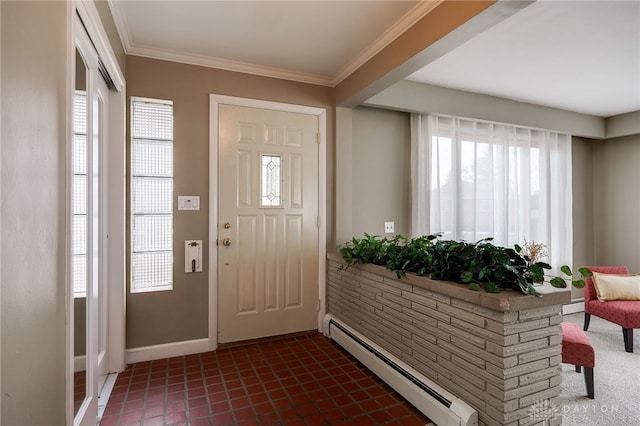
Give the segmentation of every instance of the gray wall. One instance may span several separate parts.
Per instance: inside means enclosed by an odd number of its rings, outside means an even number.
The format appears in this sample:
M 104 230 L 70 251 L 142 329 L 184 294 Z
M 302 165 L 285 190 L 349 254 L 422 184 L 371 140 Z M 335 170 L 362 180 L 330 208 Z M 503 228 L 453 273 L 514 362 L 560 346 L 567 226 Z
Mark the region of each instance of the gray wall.
M 593 146 L 599 141 L 576 137 L 572 137 L 572 192 L 573 206 L 573 269 L 593 264 L 595 257 L 593 187 Z M 572 297 L 575 299 L 583 297 L 583 289 L 572 288 Z
M 606 138 L 606 122 L 604 118 L 547 107 L 491 96 L 403 80 L 367 100 L 365 104 L 373 106 L 413 112 L 427 113 L 429 112 L 526 126 L 547 129 L 592 138 Z
M 344 134 L 339 141 L 339 153 L 346 157 L 338 159 L 340 172 L 337 193 L 349 192 L 340 198 L 340 202 L 337 206 L 337 215 L 341 220 L 337 243 L 341 244 L 352 237 L 361 237 L 366 233 L 373 235 L 384 235 L 384 221 L 395 221 L 395 233 L 408 236 L 410 232 L 410 147 L 409 114 L 364 107 L 351 110 L 348 134 Z M 342 187 L 349 184 L 349 188 Z
M 592 170 L 594 178 L 593 206 L 594 212 L 595 263 L 601 265 L 627 265 L 632 272 L 640 272 L 640 213 L 640 198 L 639 194 L 640 176 L 640 135 L 626 137 L 594 142 Z
M 127 97 L 136 96 L 170 100 L 174 102 L 174 290 L 160 292 L 127 294 L 126 319 L 126 348 L 132 348 L 208 337 L 208 268 L 205 262 L 202 273 L 184 274 L 184 239 L 201 239 L 205 244 L 202 258 L 208 260 L 209 216 L 209 97 L 211 93 L 327 108 L 327 167 L 328 210 L 326 215 L 329 247 L 333 247 L 333 218 L 334 158 L 332 92 L 330 88 L 170 62 L 130 56 L 127 60 Z M 200 211 L 176 211 L 177 195 L 200 195 Z
M 609 139 L 632 135 L 640 134 L 640 110 L 637 111 L 606 118 L 606 137 Z
M 60 425 L 67 424 L 66 409 L 65 243 L 66 191 L 67 47 L 67 2 L 17 2 L 1 1 L 2 57 L 1 83 L 2 91 L 1 105 L 2 121 L 0 208 L 1 258 L 1 367 L 2 409 L 0 422 L 4 425 Z

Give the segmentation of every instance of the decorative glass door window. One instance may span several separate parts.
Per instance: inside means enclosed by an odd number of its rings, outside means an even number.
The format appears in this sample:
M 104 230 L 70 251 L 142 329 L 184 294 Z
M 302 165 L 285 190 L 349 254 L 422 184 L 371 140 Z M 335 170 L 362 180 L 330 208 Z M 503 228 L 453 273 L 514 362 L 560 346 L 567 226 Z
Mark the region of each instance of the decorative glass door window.
M 281 193 L 282 183 L 281 179 L 282 161 L 281 155 L 265 154 L 261 154 L 261 207 L 282 207 L 282 200 Z

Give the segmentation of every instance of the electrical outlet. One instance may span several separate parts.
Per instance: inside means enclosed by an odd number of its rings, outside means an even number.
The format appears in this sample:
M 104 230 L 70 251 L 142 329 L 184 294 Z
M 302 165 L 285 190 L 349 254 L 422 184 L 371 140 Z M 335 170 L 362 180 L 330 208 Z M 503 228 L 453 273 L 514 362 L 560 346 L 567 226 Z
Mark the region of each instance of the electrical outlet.
M 384 225 L 384 232 L 387 233 L 394 233 L 394 222 L 392 221 L 390 222 L 385 222 Z

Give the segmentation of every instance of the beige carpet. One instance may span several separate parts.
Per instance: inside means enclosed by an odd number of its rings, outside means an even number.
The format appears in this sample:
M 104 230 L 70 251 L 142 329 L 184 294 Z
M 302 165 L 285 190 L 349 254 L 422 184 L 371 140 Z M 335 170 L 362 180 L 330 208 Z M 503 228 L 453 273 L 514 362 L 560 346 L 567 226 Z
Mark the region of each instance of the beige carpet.
M 594 372 L 594 386 L 595 400 L 587 398 L 583 373 L 576 373 L 574 367 L 566 364 L 562 364 L 562 406 L 557 408 L 563 417 L 563 425 L 615 426 L 640 425 L 640 330 L 634 331 L 634 353 L 625 352 L 621 328 L 614 324 L 593 316 L 587 333 L 595 349 L 596 361 Z M 583 325 L 584 313 L 564 315 L 564 321 Z

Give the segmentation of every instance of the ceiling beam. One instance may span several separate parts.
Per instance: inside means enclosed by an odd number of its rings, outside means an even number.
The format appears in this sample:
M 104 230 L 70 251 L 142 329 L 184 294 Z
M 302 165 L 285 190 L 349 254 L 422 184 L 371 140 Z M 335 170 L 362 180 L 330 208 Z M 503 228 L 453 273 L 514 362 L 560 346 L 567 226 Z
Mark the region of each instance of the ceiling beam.
M 448 0 L 441 3 L 386 47 L 337 85 L 335 89 L 335 102 L 337 106 L 351 108 L 361 104 L 369 98 L 408 76 L 466 42 L 478 34 L 495 25 L 533 3 L 535 1 L 496 1 L 492 0 L 470 1 L 454 1 Z

